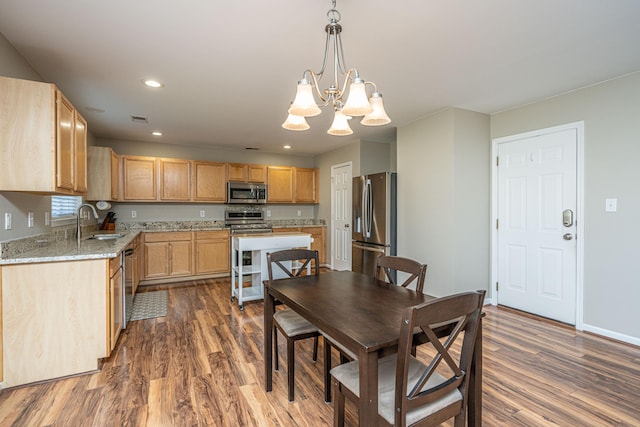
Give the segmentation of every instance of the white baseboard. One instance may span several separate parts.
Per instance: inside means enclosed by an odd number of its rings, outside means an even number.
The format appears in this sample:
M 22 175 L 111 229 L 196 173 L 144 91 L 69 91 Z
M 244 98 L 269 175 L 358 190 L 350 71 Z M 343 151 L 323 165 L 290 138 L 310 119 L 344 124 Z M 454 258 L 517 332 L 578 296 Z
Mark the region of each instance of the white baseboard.
M 585 323 L 583 326 L 583 330 L 594 334 L 617 340 L 623 342 L 638 346 L 640 346 L 640 338 L 627 335 L 605 329 L 601 328 L 591 325 Z

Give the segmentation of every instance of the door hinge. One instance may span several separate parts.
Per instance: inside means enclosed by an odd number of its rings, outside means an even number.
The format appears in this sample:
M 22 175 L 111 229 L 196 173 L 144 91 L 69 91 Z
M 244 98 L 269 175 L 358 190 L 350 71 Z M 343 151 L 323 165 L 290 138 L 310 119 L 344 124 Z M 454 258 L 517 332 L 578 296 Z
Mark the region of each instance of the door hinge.
M 499 291 L 499 282 L 496 282 L 496 291 Z
M 499 158 L 497 155 L 496 160 L 496 166 L 499 166 Z
M 496 229 L 499 229 L 499 219 L 496 219 Z

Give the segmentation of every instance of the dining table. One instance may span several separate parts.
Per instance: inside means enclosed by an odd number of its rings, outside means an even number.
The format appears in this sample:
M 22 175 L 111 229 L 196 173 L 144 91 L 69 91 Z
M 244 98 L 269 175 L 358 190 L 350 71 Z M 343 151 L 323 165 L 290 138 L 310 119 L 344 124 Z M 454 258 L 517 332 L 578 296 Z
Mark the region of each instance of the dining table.
M 395 349 L 399 343 L 402 314 L 406 308 L 431 300 L 435 297 L 391 284 L 361 273 L 349 271 L 328 271 L 317 276 L 313 275 L 269 281 L 265 281 L 264 312 L 264 345 L 265 391 L 272 391 L 273 358 L 273 317 L 276 301 L 283 303 L 358 356 L 360 385 L 359 414 L 359 426 L 377 425 L 378 409 L 378 358 Z M 482 417 L 482 325 L 480 321 L 469 380 L 468 425 L 480 426 Z

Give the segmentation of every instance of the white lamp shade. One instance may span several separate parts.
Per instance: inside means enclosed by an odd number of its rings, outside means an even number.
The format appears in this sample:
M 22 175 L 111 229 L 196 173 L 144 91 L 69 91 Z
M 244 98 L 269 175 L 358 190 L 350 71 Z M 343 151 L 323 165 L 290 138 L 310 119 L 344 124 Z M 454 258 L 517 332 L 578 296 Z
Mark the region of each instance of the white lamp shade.
M 374 92 L 369 100 L 373 108 L 372 112 L 368 114 L 362 119 L 361 124 L 368 126 L 378 126 L 387 124 L 391 122 L 391 120 L 388 116 L 384 108 L 382 96 L 379 92 Z
M 306 121 L 304 117 L 291 114 L 290 113 L 285 121 L 282 125 L 282 127 L 288 130 L 297 131 L 302 131 L 306 130 L 310 128 L 309 124 Z
M 343 114 L 350 116 L 362 116 L 371 113 L 373 109 L 367 98 L 364 80 L 357 78 L 350 85 L 348 98 L 342 109 Z
M 336 110 L 333 122 L 330 128 L 327 132 L 328 134 L 336 136 L 344 136 L 352 134 L 353 132 L 348 123 L 351 117 L 344 114 L 341 110 Z
M 319 115 L 321 111 L 317 105 L 313 96 L 311 84 L 305 79 L 298 81 L 296 96 L 288 111 L 289 114 L 292 114 L 297 116 L 308 117 Z

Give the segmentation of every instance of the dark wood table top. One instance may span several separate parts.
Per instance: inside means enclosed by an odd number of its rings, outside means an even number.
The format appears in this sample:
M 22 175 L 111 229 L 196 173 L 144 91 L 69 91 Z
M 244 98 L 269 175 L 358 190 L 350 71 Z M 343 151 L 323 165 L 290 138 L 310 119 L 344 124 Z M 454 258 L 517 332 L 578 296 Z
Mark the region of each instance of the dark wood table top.
M 349 271 L 332 271 L 316 276 L 306 276 L 302 278 L 278 280 L 269 284 L 269 293 L 301 315 L 355 353 L 376 351 L 397 344 L 400 333 L 400 322 L 405 308 L 434 298 L 432 297 L 375 279 L 369 276 Z

